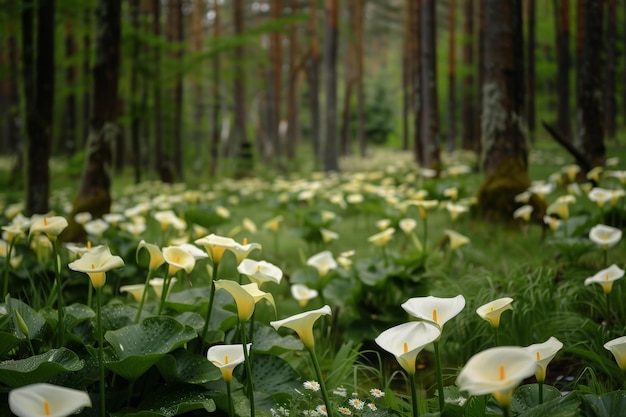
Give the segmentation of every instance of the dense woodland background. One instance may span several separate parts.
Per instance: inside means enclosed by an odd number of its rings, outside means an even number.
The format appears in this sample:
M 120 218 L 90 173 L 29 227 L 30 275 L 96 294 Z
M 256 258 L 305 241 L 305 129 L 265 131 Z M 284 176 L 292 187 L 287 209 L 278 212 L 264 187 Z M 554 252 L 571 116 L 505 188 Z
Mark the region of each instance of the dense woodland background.
M 463 148 L 483 156 L 476 167 L 486 175 L 478 197 L 487 213 L 502 201 L 527 188 L 528 143 L 549 136 L 567 149 L 583 171 L 605 164 L 605 140 L 618 141 L 618 129 L 626 123 L 626 66 L 622 54 L 626 40 L 626 0 L 191 0 L 0 0 L 0 154 L 12 156 L 12 173 L 3 187 L 24 188 L 28 213 L 47 212 L 51 184 L 50 160 L 64 160 L 68 171 L 82 175 L 73 210 L 100 214 L 109 210 L 112 173 L 128 170 L 137 182 L 155 178 L 167 182 L 247 176 L 262 170 L 277 173 L 295 171 L 310 163 L 313 170 L 338 171 L 341 155 L 357 154 L 366 157 L 370 147 L 384 145 L 413 151 L 419 166 L 439 171 L 442 152 Z M 511 177 L 510 183 L 493 185 L 494 178 Z

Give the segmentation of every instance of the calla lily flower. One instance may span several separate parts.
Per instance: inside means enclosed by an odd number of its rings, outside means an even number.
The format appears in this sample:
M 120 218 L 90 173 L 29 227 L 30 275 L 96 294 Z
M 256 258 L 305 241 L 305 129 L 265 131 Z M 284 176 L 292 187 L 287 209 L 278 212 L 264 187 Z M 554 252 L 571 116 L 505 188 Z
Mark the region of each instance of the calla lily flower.
M 123 267 L 125 264 L 121 257 L 112 255 L 109 248 L 106 246 L 102 246 L 93 249 L 85 254 L 80 258 L 68 264 L 68 267 L 73 270 L 86 273 L 90 278 L 94 288 L 100 288 L 106 283 L 106 272 L 112 269 Z
M 415 219 L 411 218 L 404 218 L 399 221 L 399 228 L 406 234 L 410 234 L 415 229 L 417 225 L 417 221 Z
M 550 361 L 555 357 L 559 350 L 563 347 L 563 343 L 554 337 L 550 337 L 546 342 L 530 345 L 524 348 L 535 357 L 537 367 L 535 373 L 536 378 L 539 383 L 545 381 L 547 368 Z
M 244 348 L 242 344 L 234 344 L 232 345 L 215 345 L 209 348 L 207 352 L 207 359 L 212 363 L 219 368 L 225 381 L 229 383 L 232 379 L 233 372 L 236 366 L 244 362 L 245 358 L 244 352 Z M 248 353 L 250 350 L 251 344 L 249 342 L 246 347 Z
M 452 203 L 453 202 L 448 202 L 445 207 L 448 211 L 451 219 L 453 221 L 457 220 L 459 215 L 468 211 L 470 211 L 468 207 L 462 204 Z
M 133 285 L 129 285 L 121 286 L 119 289 L 121 293 L 126 292 L 130 294 L 136 302 L 140 302 L 145 288 L 145 284 L 131 284 Z
M 273 282 L 277 284 L 281 282 L 283 274 L 282 270 L 276 266 L 266 261 L 257 261 L 249 259 L 244 259 L 237 267 L 238 272 L 248 277 L 252 282 L 256 282 L 259 287 L 266 282 Z
M 395 232 L 395 228 L 391 227 L 383 231 L 369 237 L 367 241 L 374 245 L 380 247 L 385 247 L 389 242 L 392 238 Z
M 569 218 L 569 203 L 566 201 L 560 201 L 558 200 L 548 206 L 546 210 L 546 215 L 556 215 L 560 219 L 565 219 Z
M 44 216 L 33 216 L 30 226 L 29 236 L 35 233 L 44 233 L 50 240 L 54 241 L 63 230 L 68 226 L 68 222 L 66 218 L 61 216 L 52 216 L 48 217 Z
M 235 256 L 238 265 L 246 259 L 247 259 L 251 252 L 255 250 L 262 250 L 262 245 L 258 243 L 247 243 L 245 238 L 243 244 L 236 243 L 233 247 L 229 248 L 229 249 Z
M 307 265 L 312 266 L 318 271 L 320 277 L 324 277 L 329 271 L 338 267 L 338 265 L 330 251 L 323 251 L 311 257 L 307 260 Z
M 480 317 L 487 321 L 495 328 L 499 328 L 500 319 L 501 315 L 504 311 L 513 309 L 511 305 L 513 299 L 508 297 L 504 297 L 493 301 L 486 304 L 478 308 L 476 312 Z
M 169 269 L 169 274 L 172 275 L 176 274 L 179 270 L 184 269 L 187 273 L 191 273 L 195 265 L 195 258 L 190 252 L 179 246 L 171 246 L 163 248 L 162 252 L 165 262 L 167 262 Z
M 278 231 L 283 220 L 283 216 L 279 215 L 267 221 L 262 225 L 263 229 L 266 229 L 271 231 L 275 233 L 278 232 Z
M 462 311 L 466 304 L 465 299 L 461 294 L 455 297 L 449 298 L 441 298 L 432 296 L 411 298 L 400 306 L 410 315 L 420 320 L 428 321 L 436 324 L 442 330 L 445 323 L 456 316 Z
M 219 236 L 214 234 L 209 235 L 195 241 L 194 243 L 204 248 L 211 258 L 214 264 L 219 264 L 226 250 L 233 250 L 238 244 L 234 239 L 226 237 Z
M 91 236 L 102 237 L 103 233 L 110 227 L 109 223 L 102 219 L 98 218 L 99 219 L 92 220 L 83 225 L 84 229 L 87 234 Z
M 290 287 L 291 294 L 294 298 L 298 302 L 301 307 L 305 307 L 308 301 L 318 296 L 318 291 L 314 289 L 310 289 L 310 288 L 303 284 L 295 284 Z
M 611 191 L 603 188 L 597 187 L 593 187 L 588 193 L 588 197 L 590 200 L 595 202 L 598 207 L 603 208 L 606 203 L 610 201 L 612 196 Z
M 604 348 L 610 351 L 613 355 L 619 367 L 624 371 L 626 371 L 626 336 L 622 336 L 612 340 L 604 344 Z
M 455 231 L 451 230 L 445 230 L 445 234 L 448 238 L 451 250 L 454 250 L 470 242 L 469 238 Z
M 160 224 L 162 230 L 165 230 L 168 226 L 172 226 L 176 230 L 184 230 L 187 226 L 186 222 L 179 217 L 171 210 L 165 210 L 163 211 L 159 211 L 154 213 L 154 217 Z
M 269 322 L 271 323 L 269 324 L 277 330 L 282 327 L 286 327 L 295 331 L 308 349 L 313 349 L 314 343 L 313 326 L 317 319 L 323 315 L 333 315 L 330 306 L 326 305 L 319 309 L 297 314 L 281 320 Z
M 609 267 L 600 271 L 593 276 L 585 279 L 584 284 L 586 285 L 590 285 L 594 283 L 597 283 L 601 285 L 605 293 L 608 294 L 611 292 L 613 284 L 616 280 L 621 279 L 624 275 L 625 271 L 618 267 L 618 266 L 614 264 Z
M 63 417 L 71 415 L 84 407 L 91 407 L 92 405 L 89 395 L 85 392 L 68 388 L 45 383 L 38 383 L 11 390 L 8 399 L 10 411 L 18 417 Z
M 150 258 L 149 266 L 149 270 L 154 271 L 165 262 L 163 255 L 159 247 L 156 245 L 148 243 L 144 240 L 141 240 L 137 247 L 136 254 L 137 259 L 141 249 L 145 249 L 148 251 Z
M 622 231 L 620 229 L 606 225 L 600 224 L 591 228 L 589 234 L 589 239 L 599 246 L 602 250 L 607 250 L 611 247 L 615 246 L 621 239 L 622 235 Z
M 528 204 L 524 204 L 513 212 L 513 218 L 515 219 L 520 218 L 526 222 L 528 222 L 532 213 L 534 209 L 532 205 Z
M 256 302 L 262 299 L 266 299 L 275 308 L 275 303 L 272 295 L 259 290 L 258 285 L 254 283 L 243 285 L 231 280 L 217 280 L 215 283 L 215 290 L 223 289 L 229 292 L 235 301 L 237 308 L 239 320 L 241 322 L 247 322 L 252 316 Z
M 416 373 L 416 368 L 415 364 L 417 356 L 422 350 L 427 345 L 438 339 L 441 334 L 439 327 L 429 322 L 408 322 L 388 329 L 381 333 L 375 340 L 378 345 L 395 356 L 398 362 L 407 373 L 412 376 Z
M 524 379 L 534 374 L 537 366 L 535 357 L 524 348 L 508 346 L 504 347 L 496 347 L 485 350 L 471 357 L 460 372 L 455 383 L 461 391 L 465 391 L 472 395 L 478 395 L 493 394 L 494 398 L 503 406 L 509 406 L 511 402 L 513 391 Z
M 327 244 L 328 243 L 335 240 L 339 239 L 339 234 L 336 232 L 324 228 L 320 228 L 320 232 L 322 239 L 323 242 Z

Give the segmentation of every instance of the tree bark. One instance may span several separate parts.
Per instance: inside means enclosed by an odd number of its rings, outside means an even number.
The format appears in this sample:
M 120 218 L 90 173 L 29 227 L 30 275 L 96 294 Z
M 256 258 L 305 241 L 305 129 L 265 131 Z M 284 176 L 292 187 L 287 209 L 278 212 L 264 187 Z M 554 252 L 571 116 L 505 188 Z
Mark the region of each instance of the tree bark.
M 463 0 L 463 10 L 464 20 L 463 33 L 464 31 L 463 56 L 464 72 L 462 92 L 462 130 L 461 147 L 465 150 L 475 150 L 475 144 L 477 141 L 475 135 L 475 122 L 476 108 L 475 103 L 477 98 L 473 67 L 474 67 L 474 59 L 473 46 L 475 41 L 474 28 L 474 0 Z
M 220 72 L 221 62 L 221 57 L 219 53 L 215 53 L 211 61 L 212 75 L 211 98 L 212 96 L 211 117 L 211 139 L 209 155 L 210 156 L 209 169 L 209 177 L 214 178 L 217 174 L 219 159 L 220 129 L 220 92 L 221 76 Z M 213 2 L 214 17 L 213 24 L 213 32 L 212 34 L 214 39 L 219 39 L 220 35 L 220 13 L 219 2 Z
M 339 170 L 337 146 L 337 57 L 338 35 L 338 0 L 326 0 L 325 38 L 324 49 L 325 89 L 326 108 L 325 115 L 326 121 L 324 139 L 323 137 L 324 171 L 328 172 Z
M 344 76 L 345 74 L 345 85 L 343 101 L 342 118 L 340 133 L 340 151 L 341 155 L 350 155 L 352 152 L 352 134 L 351 130 L 352 112 L 352 102 L 353 88 L 355 83 L 356 47 L 357 49 L 356 40 L 357 24 L 356 7 L 358 7 L 357 1 L 349 0 L 347 4 L 349 19 L 349 33 L 346 47 Z
M 527 12 L 528 16 L 527 29 L 528 38 L 527 43 L 527 86 L 526 109 L 527 125 L 528 131 L 531 141 L 534 141 L 536 126 L 535 94 L 536 86 L 535 56 L 536 38 L 536 0 L 528 0 L 527 6 L 528 6 Z
M 298 91 L 298 81 L 300 70 L 298 63 L 299 53 L 299 47 L 297 35 L 297 29 L 296 25 L 291 25 L 289 32 L 289 79 L 287 101 L 288 99 L 287 110 L 287 129 L 286 152 L 287 159 L 292 162 L 295 158 L 295 154 L 296 144 L 298 140 L 299 124 L 298 126 L 299 114 Z M 297 0 L 290 0 L 290 8 L 293 15 L 297 13 Z
M 616 32 L 616 0 L 607 0 L 606 52 L 606 68 L 605 91 L 605 123 L 607 138 L 611 140 L 616 140 L 616 71 L 617 67 L 616 58 L 616 43 L 617 39 Z
M 138 67 L 140 56 L 140 42 L 138 34 L 140 29 L 139 20 L 139 0 L 130 0 L 130 11 L 131 25 L 134 27 L 135 35 L 132 40 L 131 71 L 130 78 L 130 104 L 131 120 L 130 124 L 131 146 L 133 158 L 132 162 L 133 166 L 135 184 L 141 182 L 141 164 L 140 129 L 140 106 L 139 99 L 140 95 Z
M 409 150 L 410 126 L 409 128 L 410 114 L 412 109 L 411 90 L 412 86 L 411 77 L 410 56 L 411 50 L 411 15 L 412 9 L 410 4 L 410 0 L 405 0 L 405 8 L 403 34 L 402 57 L 401 63 L 402 69 L 402 150 Z
M 570 37 L 569 0 L 554 0 L 554 5 L 556 17 L 556 24 L 557 28 L 556 32 L 557 56 L 557 78 L 556 82 L 557 94 L 557 129 L 563 137 L 568 140 L 572 140 L 571 125 L 570 98 L 570 79 L 571 57 L 570 49 L 569 45 Z
M 172 101 L 172 111 L 173 115 L 171 140 L 173 141 L 172 146 L 172 159 L 176 180 L 179 181 L 184 181 L 182 141 L 183 142 L 182 126 L 183 103 L 183 79 L 182 70 L 178 68 L 174 70 L 174 84 L 170 92 L 170 96 Z M 183 4 L 182 0 L 169 0 L 168 25 L 168 38 L 170 42 L 178 45 L 174 47 L 171 53 L 171 59 L 175 61 L 181 62 L 183 54 L 181 45 L 183 38 L 182 8 Z
M 92 115 L 89 134 L 86 147 L 86 162 L 83 172 L 82 178 L 69 220 L 71 226 L 63 233 L 64 239 L 75 241 L 84 236 L 84 231 L 73 220 L 75 214 L 82 212 L 89 212 L 95 217 L 99 217 L 110 211 L 111 197 L 110 191 L 111 183 L 112 158 L 113 154 L 112 147 L 119 132 L 119 128 L 116 121 L 118 115 L 117 100 L 118 79 L 119 75 L 121 24 L 121 0 L 99 0 L 96 12 L 97 20 L 96 59 L 93 71 L 93 92 Z
M 153 51 L 154 55 L 152 69 L 153 69 L 154 121 L 154 137 L 155 143 L 154 150 L 155 154 L 154 157 L 155 169 L 161 181 L 169 183 L 173 182 L 173 176 L 169 165 L 163 155 L 163 128 L 161 76 L 161 48 L 158 44 Z M 153 34 L 155 38 L 160 40 L 161 36 L 161 4 L 160 0 L 153 0 L 152 11 Z
M 602 53 L 603 49 L 602 12 L 602 2 L 594 1 L 585 1 L 585 16 L 582 46 L 582 55 L 579 68 L 580 72 L 579 79 L 579 135 L 584 153 L 588 155 L 592 167 L 604 166 L 605 158 L 604 131 L 604 112 L 602 100 Z
M 356 60 L 355 64 L 356 74 L 356 79 L 357 119 L 357 139 L 361 158 L 365 157 L 367 149 L 367 139 L 365 129 L 365 104 L 364 81 L 364 32 L 363 28 L 364 24 L 364 1 L 356 1 L 356 18 Z
M 320 127 L 319 78 L 320 56 L 321 56 L 319 44 L 317 37 L 317 0 L 310 0 L 309 13 L 309 21 L 310 53 L 310 60 L 307 73 L 308 84 L 310 100 L 311 122 L 310 131 L 311 129 L 311 139 L 313 151 L 315 156 L 316 166 L 322 161 Z
M 411 7 L 410 16 L 411 14 L 411 25 L 413 42 L 411 55 L 413 59 L 411 63 L 413 86 L 413 119 L 414 123 L 413 136 L 414 152 L 415 162 L 423 165 L 425 160 L 422 139 L 422 101 L 421 64 L 420 29 L 420 0 L 409 0 Z
M 76 102 L 76 93 L 71 89 L 67 94 L 65 101 L 63 138 L 61 149 L 68 155 L 73 155 L 76 150 L 76 113 L 77 109 Z M 68 59 L 72 59 L 76 52 L 76 44 L 74 36 L 74 29 L 71 22 L 66 22 L 64 27 L 65 33 L 65 54 Z M 73 87 L 77 82 L 77 70 L 75 65 L 71 64 L 66 69 L 65 74 L 66 84 Z
M 455 9 L 456 7 L 455 0 L 449 0 L 448 7 L 448 29 L 449 33 L 448 54 L 448 92 L 447 109 L 448 121 L 447 125 L 448 129 L 447 134 L 447 151 L 452 152 L 456 146 L 456 88 L 455 84 L 456 74 L 456 61 L 455 38 Z
M 434 0 L 421 0 L 420 18 L 421 65 L 422 105 L 422 117 L 421 122 L 424 157 L 423 163 L 425 167 L 439 171 L 441 168 L 439 142 L 439 123 L 436 70 L 435 35 L 435 4 Z
M 245 109 L 246 98 L 245 55 L 243 46 L 237 46 L 234 51 L 233 87 L 234 91 L 234 112 L 233 135 L 234 139 L 233 143 L 238 151 L 234 176 L 240 178 L 249 175 L 254 165 L 252 150 L 252 145 L 247 139 L 246 108 Z M 236 36 L 242 35 L 244 28 L 244 0 L 234 0 L 233 13 L 233 18 Z
M 528 151 L 522 131 L 520 118 L 523 114 L 523 39 L 521 19 L 521 1 L 487 0 L 485 12 L 485 81 L 483 88 L 482 139 L 485 156 L 483 163 L 485 177 L 478 192 L 478 203 L 487 219 L 511 219 L 515 206 L 514 197 L 528 188 L 530 184 L 528 173 Z

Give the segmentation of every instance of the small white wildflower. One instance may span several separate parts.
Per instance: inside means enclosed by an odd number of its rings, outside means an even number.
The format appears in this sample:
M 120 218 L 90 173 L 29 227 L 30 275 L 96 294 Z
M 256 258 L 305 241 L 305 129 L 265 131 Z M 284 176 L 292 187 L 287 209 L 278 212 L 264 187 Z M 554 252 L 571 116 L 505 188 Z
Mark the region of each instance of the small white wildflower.
M 352 413 L 350 409 L 346 407 L 339 407 L 338 410 L 340 414 L 347 415 L 352 415 Z
M 347 395 L 347 389 L 343 387 L 337 387 L 333 392 L 333 394 L 343 397 L 346 397 Z
M 349 403 L 349 404 L 357 410 L 361 410 L 364 408 L 365 404 L 364 402 L 357 398 L 352 398 L 348 401 Z
M 303 387 L 306 389 L 314 391 L 319 391 L 320 389 L 320 384 L 316 381 L 306 381 L 303 383 Z
M 370 390 L 370 395 L 371 395 L 376 398 L 381 398 L 385 396 L 385 392 L 377 388 L 374 388 Z
M 368 403 L 367 406 L 368 406 L 370 410 L 375 411 L 377 410 L 377 408 L 375 404 L 373 403 Z
M 316 408 L 316 412 L 321 415 L 326 416 L 328 415 L 326 406 L 322 404 L 323 405 L 318 405 Z

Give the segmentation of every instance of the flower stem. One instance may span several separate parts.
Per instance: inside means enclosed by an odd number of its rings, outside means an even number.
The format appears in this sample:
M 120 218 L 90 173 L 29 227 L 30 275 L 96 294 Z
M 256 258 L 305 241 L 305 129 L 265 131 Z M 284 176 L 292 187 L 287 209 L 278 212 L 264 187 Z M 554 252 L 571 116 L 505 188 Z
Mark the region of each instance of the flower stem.
M 64 306 L 62 294 L 62 286 L 60 268 L 60 261 L 59 256 L 57 252 L 57 247 L 56 240 L 51 240 L 53 248 L 54 258 L 53 256 L 54 261 L 55 279 L 57 283 L 57 293 L 58 323 L 57 327 L 58 333 L 58 342 L 59 346 L 64 346 L 64 338 L 65 334 L 64 323 Z
M 2 299 L 4 300 L 8 294 L 9 274 L 10 261 L 14 244 L 14 238 L 9 244 L 7 255 L 5 259 L 5 266 L 4 275 L 3 290 Z
M 213 306 L 215 294 L 215 287 L 214 283 L 217 277 L 217 271 L 219 266 L 218 262 L 214 263 L 209 285 L 211 290 L 210 291 L 208 307 L 207 316 L 203 328 L 201 335 L 200 343 L 201 353 L 204 348 L 205 339 L 208 329 L 210 322 Z
M 96 312 L 98 345 L 98 355 L 99 377 L 99 413 L 100 417 L 106 417 L 105 406 L 105 390 L 104 367 L 104 362 L 103 351 L 104 347 L 101 315 L 102 295 L 102 287 L 96 288 Z
M 331 417 L 333 416 L 333 412 L 326 388 L 324 380 L 315 352 L 314 346 L 308 347 L 307 345 L 307 350 L 309 351 L 318 380 L 320 384 L 320 388 L 324 402 L 326 407 L 327 415 Z
M 417 386 L 414 374 L 408 374 L 409 378 L 411 394 L 412 404 L 412 415 L 413 417 L 417 417 L 419 416 L 418 407 Z
M 141 300 L 135 317 L 134 323 L 138 323 L 138 322 L 140 318 L 145 300 L 147 296 L 148 288 L 150 279 L 151 279 L 153 274 L 153 270 L 149 269 L 145 282 Z
M 226 381 L 227 395 L 228 399 L 228 403 L 229 417 L 234 417 L 233 408 L 233 404 L 231 390 L 231 383 L 230 381 Z M 244 349 L 245 351 L 245 346 Z
M 543 402 L 543 381 L 539 381 L 538 384 L 538 394 L 539 404 L 542 404 Z
M 161 299 L 159 305 L 157 313 L 157 315 L 160 315 L 164 306 L 167 296 L 169 289 L 170 278 L 169 268 L 165 276 L 161 295 Z
M 244 359 L 246 371 L 248 389 L 248 394 L 250 405 L 250 417 L 255 417 L 254 391 L 254 387 L 253 385 L 251 368 L 250 357 L 247 347 L 247 341 L 245 321 L 240 321 L 240 330 L 243 347 L 244 355 Z
M 499 346 L 498 329 L 498 327 L 494 327 L 494 332 L 495 346 Z
M 443 381 L 443 377 L 441 363 L 441 357 L 439 347 L 439 341 L 433 342 L 435 357 L 436 370 L 437 378 L 439 407 L 440 413 L 442 412 L 445 404 L 444 388 Z

